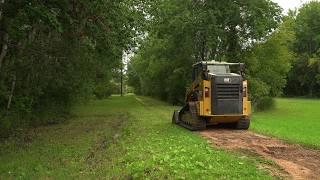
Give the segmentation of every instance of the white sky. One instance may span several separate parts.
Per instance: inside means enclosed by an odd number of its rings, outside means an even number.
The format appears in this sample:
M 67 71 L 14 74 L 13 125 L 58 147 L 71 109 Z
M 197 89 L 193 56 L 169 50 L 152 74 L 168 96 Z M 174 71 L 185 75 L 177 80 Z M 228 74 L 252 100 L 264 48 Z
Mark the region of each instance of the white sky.
M 305 3 L 310 1 L 312 0 L 273 0 L 271 1 L 278 3 L 284 10 L 285 15 L 287 13 L 289 9 L 299 8 L 300 7 Z

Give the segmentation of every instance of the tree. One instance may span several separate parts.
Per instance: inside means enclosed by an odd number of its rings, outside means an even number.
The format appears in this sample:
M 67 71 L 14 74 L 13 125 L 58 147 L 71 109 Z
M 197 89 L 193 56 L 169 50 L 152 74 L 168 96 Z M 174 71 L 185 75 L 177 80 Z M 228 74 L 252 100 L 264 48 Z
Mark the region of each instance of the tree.
M 18 0 L 0 1 L 0 92 L 0 130 L 9 130 L 13 127 L 21 125 L 36 125 L 58 119 L 67 113 L 74 102 L 87 99 L 98 89 L 104 95 L 108 95 L 113 72 L 121 66 L 122 53 L 136 45 L 135 38 L 143 31 L 146 7 L 148 7 L 149 1 L 132 0 L 112 1 L 97 0 L 93 1 L 57 0 L 50 1 L 32 0 L 22 1 Z M 0 135 L 5 134 L 0 131 Z
M 278 95 L 280 90 L 285 85 L 284 75 L 288 69 L 287 58 L 287 47 L 276 44 L 283 40 L 277 40 L 279 36 L 285 41 L 283 34 L 270 37 L 276 29 L 281 21 L 281 9 L 277 4 L 268 0 L 258 1 L 253 0 L 219 1 L 188 0 L 183 2 L 165 0 L 163 1 L 158 1 L 156 8 L 150 11 L 151 20 L 148 35 L 131 63 L 130 73 L 131 85 L 135 87 L 140 93 L 153 96 L 159 97 L 174 103 L 183 102 L 186 87 L 190 84 L 191 78 L 191 70 L 192 66 L 196 61 L 205 60 L 221 60 L 231 62 L 246 62 L 250 64 L 248 74 L 252 81 L 256 85 L 250 87 L 261 88 L 265 96 L 271 96 Z M 267 55 L 271 58 L 269 53 L 272 49 L 276 50 L 275 56 L 280 54 L 284 61 L 277 57 L 274 63 L 272 59 L 265 63 L 272 70 L 259 73 L 260 78 L 256 78 L 256 73 L 266 60 L 254 55 L 250 52 L 255 51 L 263 55 Z M 264 77 L 270 73 L 278 73 L 275 75 L 280 75 L 275 85 L 268 79 Z M 253 90 L 253 99 L 259 96 L 258 91 Z M 284 63 L 283 67 L 278 70 L 276 63 Z M 269 43 L 263 43 L 268 40 L 273 40 Z M 251 63 L 247 58 L 250 58 Z
M 251 98 L 255 106 L 258 106 L 258 109 L 263 109 L 268 108 L 268 106 L 272 105 L 272 98 L 282 95 L 283 89 L 286 85 L 287 81 L 287 75 L 291 67 L 292 62 L 294 58 L 294 53 L 291 51 L 290 46 L 295 39 L 293 28 L 293 23 L 294 19 L 289 16 L 285 17 L 283 22 L 280 26 L 265 42 L 261 42 L 255 45 L 253 49 L 246 56 L 245 61 L 247 65 L 248 69 L 247 73 L 248 75 L 250 92 Z
M 312 1 L 304 5 L 299 11 L 296 17 L 295 22 L 294 30 L 296 39 L 293 43 L 293 49 L 296 54 L 296 59 L 294 63 L 293 68 L 289 74 L 288 85 L 285 92 L 289 95 L 297 95 L 320 96 L 320 92 L 318 90 L 320 87 L 320 83 L 319 79 L 320 75 L 320 23 L 317 19 L 320 19 L 320 2 Z

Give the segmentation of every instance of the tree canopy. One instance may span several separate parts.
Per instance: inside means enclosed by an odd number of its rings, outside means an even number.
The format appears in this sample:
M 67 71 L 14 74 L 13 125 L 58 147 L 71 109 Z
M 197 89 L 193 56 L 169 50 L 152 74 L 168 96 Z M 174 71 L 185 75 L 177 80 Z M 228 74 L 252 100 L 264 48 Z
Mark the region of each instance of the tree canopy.
M 293 43 L 292 48 L 296 55 L 295 60 L 293 64 L 293 69 L 290 71 L 288 80 L 289 80 L 288 86 L 286 89 L 286 93 L 289 95 L 310 96 L 320 96 L 320 91 L 319 93 L 320 85 L 320 23 L 318 20 L 320 17 L 320 2 L 312 1 L 302 7 L 294 17 L 295 19 L 294 26 L 294 30 L 296 38 Z
M 251 94 L 255 103 L 259 102 L 261 98 L 268 97 L 272 97 L 281 94 L 286 81 L 286 75 L 290 68 L 289 62 L 291 57 L 286 41 L 291 40 L 292 36 L 287 34 L 290 31 L 284 27 L 277 31 L 282 19 L 281 14 L 281 8 L 275 3 L 269 0 L 257 1 L 245 1 L 241 0 L 231 1 L 193 1 L 189 0 L 182 3 L 178 1 L 160 1 L 152 15 L 152 25 L 145 40 L 138 53 L 131 62 L 129 72 L 130 81 L 131 85 L 135 87 L 138 93 L 155 96 L 168 100 L 173 103 L 182 102 L 186 88 L 191 80 L 191 68 L 193 63 L 197 61 L 214 60 L 233 62 L 245 62 L 248 68 L 247 72 L 247 76 L 250 80 Z
M 0 129 L 7 129 L 18 124 L 41 124 L 40 119 L 45 123 L 54 119 L 61 119 L 53 117 L 66 113 L 73 102 L 86 99 L 93 94 L 102 97 L 109 95 L 113 91 L 110 81 L 114 72 L 120 67 L 123 53 L 136 45 L 136 37 L 143 31 L 145 12 L 144 7 L 148 7 L 148 1 L 133 0 L 111 1 L 97 0 L 93 1 L 57 0 L 52 1 L 30 0 L 23 1 L 17 0 L 5 0 L 0 2 L 0 13 L 0 89 Z

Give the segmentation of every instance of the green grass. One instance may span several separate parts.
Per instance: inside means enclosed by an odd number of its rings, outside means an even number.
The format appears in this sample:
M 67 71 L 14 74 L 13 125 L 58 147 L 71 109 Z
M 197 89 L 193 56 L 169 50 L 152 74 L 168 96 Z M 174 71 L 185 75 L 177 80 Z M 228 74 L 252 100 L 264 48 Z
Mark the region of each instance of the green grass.
M 106 100 L 93 102 L 88 105 L 80 106 L 74 110 L 74 116 L 65 124 L 44 127 L 31 130 L 24 137 L 12 138 L 0 144 L 0 179 L 94 179 L 98 178 L 113 179 L 125 179 L 129 178 L 142 179 L 272 179 L 265 171 L 256 169 L 258 160 L 212 148 L 205 139 L 196 134 L 177 126 L 171 124 L 171 117 L 174 108 L 162 102 L 143 97 L 132 96 L 112 97 Z
M 263 112 L 259 112 L 254 114 L 251 128 L 255 131 L 270 135 L 281 138 L 293 143 L 298 143 L 313 147 L 320 148 L 320 100 L 304 99 L 276 99 L 276 107 L 274 110 Z

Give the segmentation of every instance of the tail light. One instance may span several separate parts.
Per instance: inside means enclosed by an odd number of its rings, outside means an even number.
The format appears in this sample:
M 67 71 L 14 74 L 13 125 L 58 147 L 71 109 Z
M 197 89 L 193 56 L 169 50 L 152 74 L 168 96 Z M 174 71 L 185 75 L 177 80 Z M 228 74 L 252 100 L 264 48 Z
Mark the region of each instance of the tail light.
M 207 87 L 205 87 L 205 97 L 209 97 L 210 95 L 210 89 Z

